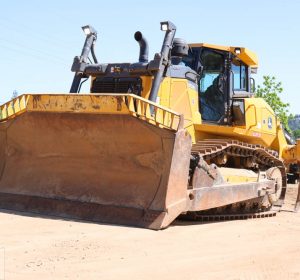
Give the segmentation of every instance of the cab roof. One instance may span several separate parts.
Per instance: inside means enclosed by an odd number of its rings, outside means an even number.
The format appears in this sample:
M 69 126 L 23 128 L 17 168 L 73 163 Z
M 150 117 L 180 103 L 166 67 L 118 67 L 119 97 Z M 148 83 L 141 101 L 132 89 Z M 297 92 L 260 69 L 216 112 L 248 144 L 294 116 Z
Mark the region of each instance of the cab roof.
M 247 65 L 253 68 L 257 68 L 258 66 L 258 58 L 256 54 L 250 50 L 246 48 L 242 47 L 224 46 L 210 44 L 204 43 L 193 43 L 188 45 L 191 47 L 205 47 L 207 48 L 219 50 L 226 51 L 230 52 L 234 54 L 243 62 Z M 235 52 L 236 49 L 240 49 L 240 53 L 239 54 Z

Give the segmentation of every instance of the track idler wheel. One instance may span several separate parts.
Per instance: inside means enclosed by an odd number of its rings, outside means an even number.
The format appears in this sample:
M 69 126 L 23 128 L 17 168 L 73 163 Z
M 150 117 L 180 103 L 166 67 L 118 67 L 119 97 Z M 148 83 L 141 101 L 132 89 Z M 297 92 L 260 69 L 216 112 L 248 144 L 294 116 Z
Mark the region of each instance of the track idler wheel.
M 272 205 L 276 202 L 277 202 L 280 197 L 282 190 L 283 183 L 282 182 L 282 174 L 279 168 L 277 167 L 272 167 L 266 171 L 267 178 L 271 180 L 275 180 L 275 193 L 271 194 L 268 195 L 269 200 Z

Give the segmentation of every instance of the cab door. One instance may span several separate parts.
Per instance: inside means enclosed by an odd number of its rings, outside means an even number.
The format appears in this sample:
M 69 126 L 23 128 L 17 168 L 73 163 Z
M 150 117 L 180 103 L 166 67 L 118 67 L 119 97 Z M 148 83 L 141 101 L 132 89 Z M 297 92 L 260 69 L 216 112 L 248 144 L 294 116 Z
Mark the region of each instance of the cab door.
M 211 49 L 206 49 L 204 48 L 200 55 L 200 59 L 203 69 L 199 85 L 200 109 L 201 113 L 203 122 L 211 122 L 222 123 L 224 119 L 225 114 L 226 92 L 226 85 L 227 81 L 225 71 L 225 56 L 222 52 Z

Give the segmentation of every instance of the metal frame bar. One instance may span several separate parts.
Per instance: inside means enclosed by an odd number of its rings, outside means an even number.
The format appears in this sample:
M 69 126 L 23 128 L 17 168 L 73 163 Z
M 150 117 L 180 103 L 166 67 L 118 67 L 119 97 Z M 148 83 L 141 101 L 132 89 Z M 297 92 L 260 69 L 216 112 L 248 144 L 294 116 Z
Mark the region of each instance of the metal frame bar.
M 184 124 L 183 116 L 169 109 L 143 98 L 133 94 L 118 94 L 105 93 L 101 94 L 41 94 L 43 95 L 35 94 L 24 94 L 0 106 L 0 122 L 7 120 L 27 111 L 51 112 L 90 113 L 114 113 L 123 114 L 130 113 L 132 116 L 137 117 L 154 125 L 161 126 L 168 129 L 177 130 L 183 128 L 183 122 Z M 114 97 L 118 100 L 127 105 L 128 112 L 124 111 L 120 112 L 117 108 L 108 112 L 101 111 L 101 106 L 97 109 L 92 108 L 92 103 L 89 101 L 94 97 L 96 97 L 94 101 L 97 101 L 97 97 Z M 51 102 L 52 98 L 56 99 L 65 98 L 75 98 L 79 100 L 86 99 L 90 108 L 79 108 L 81 109 L 68 108 L 67 101 L 64 107 L 60 107 L 56 102 Z M 151 113 L 151 107 L 155 108 Z M 75 100 L 72 104 L 76 104 Z

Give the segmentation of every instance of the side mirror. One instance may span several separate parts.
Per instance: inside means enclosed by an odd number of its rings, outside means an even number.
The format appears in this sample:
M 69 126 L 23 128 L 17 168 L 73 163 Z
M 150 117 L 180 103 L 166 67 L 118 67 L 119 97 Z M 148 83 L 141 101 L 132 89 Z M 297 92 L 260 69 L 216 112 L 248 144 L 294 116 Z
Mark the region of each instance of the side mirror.
M 204 67 L 201 65 L 200 64 L 197 68 L 197 72 L 201 78 L 203 71 Z
M 255 93 L 256 88 L 255 85 L 255 79 L 251 77 L 250 80 L 250 91 L 251 93 Z

